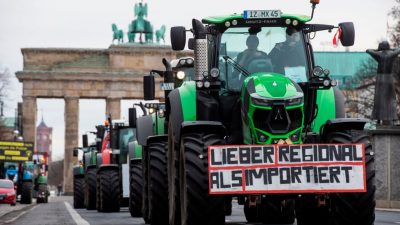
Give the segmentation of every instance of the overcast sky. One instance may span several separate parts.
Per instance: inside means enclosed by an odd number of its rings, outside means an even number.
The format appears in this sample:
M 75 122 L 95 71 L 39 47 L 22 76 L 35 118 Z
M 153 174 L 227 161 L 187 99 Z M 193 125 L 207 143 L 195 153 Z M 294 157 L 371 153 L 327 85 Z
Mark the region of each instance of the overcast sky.
M 134 19 L 133 10 L 134 4 L 140 1 L 127 0 L 0 0 L 0 67 L 8 68 L 13 76 L 16 71 L 22 70 L 22 56 L 19 49 L 29 47 L 50 47 L 107 48 L 111 43 L 112 36 L 111 24 L 115 23 L 126 32 L 129 22 Z M 199 1 L 189 0 L 147 0 L 149 7 L 149 19 L 157 30 L 164 23 L 167 27 L 182 25 L 189 27 L 192 18 L 200 19 L 205 16 L 230 14 L 235 12 L 240 13 L 245 9 L 280 9 L 285 13 L 296 13 L 309 15 L 311 11 L 309 0 L 203 0 Z M 355 25 L 356 33 L 356 44 L 349 50 L 356 51 L 364 51 L 368 48 L 376 48 L 378 41 L 386 38 L 388 21 L 390 23 L 387 13 L 396 2 L 393 0 L 321 0 L 321 4 L 317 6 L 316 12 L 313 22 L 336 25 L 340 22 L 352 21 Z M 46 124 L 53 127 L 53 149 L 55 158 L 62 158 L 64 149 L 64 102 L 60 100 L 38 100 L 38 124 L 43 111 Z M 93 129 L 95 124 L 104 119 L 105 107 L 105 100 L 80 100 L 80 133 Z M 6 116 L 13 116 L 17 101 L 21 100 L 21 86 L 14 77 L 5 110 Z M 333 34 L 319 34 L 313 42 L 315 50 L 323 50 L 344 51 L 341 47 L 334 49 L 331 45 Z M 132 102 L 124 101 L 122 105 L 124 113 Z

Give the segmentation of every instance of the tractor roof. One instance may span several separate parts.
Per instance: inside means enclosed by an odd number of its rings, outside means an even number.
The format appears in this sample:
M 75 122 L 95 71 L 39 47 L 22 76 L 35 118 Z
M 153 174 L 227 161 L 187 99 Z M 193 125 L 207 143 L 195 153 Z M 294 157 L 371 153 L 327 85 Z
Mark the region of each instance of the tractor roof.
M 221 24 L 231 20 L 238 19 L 244 19 L 243 14 L 235 14 L 237 13 L 229 15 L 221 16 L 215 16 L 207 17 L 202 20 L 203 23 L 208 24 Z M 282 14 L 281 18 L 284 19 L 295 19 L 299 21 L 300 22 L 305 23 L 311 21 L 311 17 L 304 15 L 286 14 Z

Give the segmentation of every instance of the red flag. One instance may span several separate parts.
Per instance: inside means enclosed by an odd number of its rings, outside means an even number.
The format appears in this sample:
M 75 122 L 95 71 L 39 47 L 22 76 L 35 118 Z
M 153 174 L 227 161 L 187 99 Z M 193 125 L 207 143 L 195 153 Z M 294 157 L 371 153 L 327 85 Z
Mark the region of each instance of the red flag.
M 341 38 L 342 33 L 342 29 L 339 27 L 335 35 L 334 34 L 333 43 L 334 47 L 337 47 L 338 46 L 338 42 L 337 40 Z

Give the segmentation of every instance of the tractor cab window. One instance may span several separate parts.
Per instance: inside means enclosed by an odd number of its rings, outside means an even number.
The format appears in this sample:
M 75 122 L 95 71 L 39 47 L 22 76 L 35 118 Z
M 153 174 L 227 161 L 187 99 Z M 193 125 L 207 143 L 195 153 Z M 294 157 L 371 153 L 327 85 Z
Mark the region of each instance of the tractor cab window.
M 135 133 L 133 128 L 125 128 L 119 130 L 119 146 L 121 154 L 120 155 L 120 161 L 123 163 L 127 163 L 128 143 L 134 141 L 135 139 L 134 133 Z
M 240 27 L 234 27 L 228 29 L 221 35 L 219 51 L 219 60 L 218 64 L 222 75 L 221 77 L 224 81 L 224 88 L 231 91 L 239 91 L 242 83 L 245 77 L 255 73 L 277 73 L 290 78 L 298 83 L 307 81 L 308 68 L 303 36 L 301 32 L 283 27 L 260 27 L 256 28 Z

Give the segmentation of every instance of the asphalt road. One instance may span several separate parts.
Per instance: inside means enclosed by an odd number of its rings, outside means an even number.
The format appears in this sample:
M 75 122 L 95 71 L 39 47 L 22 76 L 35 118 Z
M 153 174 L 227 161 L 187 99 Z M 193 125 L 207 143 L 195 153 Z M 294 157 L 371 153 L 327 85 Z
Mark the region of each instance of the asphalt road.
M 122 208 L 120 213 L 98 213 L 96 210 L 88 211 L 84 209 L 73 209 L 72 204 L 72 197 L 53 197 L 48 204 L 37 204 L 27 205 L 13 208 L 4 208 L 12 206 L 4 205 L 0 205 L 0 212 L 3 210 L 8 209 L 8 212 L 0 214 L 0 225 L 6 224 L 15 225 L 25 224 L 32 225 L 87 225 L 91 224 L 96 225 L 129 225 L 143 225 L 144 223 L 143 219 L 139 218 L 132 218 L 129 213 L 127 208 Z M 376 220 L 375 225 L 400 225 L 400 211 L 385 211 L 377 210 L 376 215 Z M 232 216 L 226 217 L 226 224 L 235 225 L 246 224 L 242 207 L 234 203 Z

